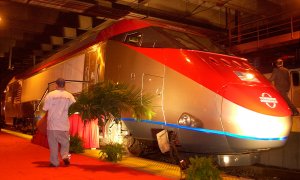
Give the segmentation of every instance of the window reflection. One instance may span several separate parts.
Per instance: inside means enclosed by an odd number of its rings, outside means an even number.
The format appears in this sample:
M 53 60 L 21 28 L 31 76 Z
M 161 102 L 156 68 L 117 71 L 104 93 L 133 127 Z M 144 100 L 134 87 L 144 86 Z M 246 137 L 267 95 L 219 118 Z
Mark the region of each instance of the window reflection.
M 228 54 L 221 48 L 214 43 L 207 37 L 203 35 L 198 34 L 194 34 L 172 30 L 160 27 L 148 27 L 121 34 L 110 39 L 120 41 L 133 46 L 148 48 L 170 48 L 183 49 L 198 50 L 224 54 Z

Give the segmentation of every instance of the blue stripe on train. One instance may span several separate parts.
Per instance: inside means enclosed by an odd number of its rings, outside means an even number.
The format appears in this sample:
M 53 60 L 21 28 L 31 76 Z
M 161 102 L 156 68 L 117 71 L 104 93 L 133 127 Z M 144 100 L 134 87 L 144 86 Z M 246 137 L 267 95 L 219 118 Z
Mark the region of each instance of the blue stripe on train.
M 173 124 L 161 122 L 150 120 L 137 120 L 140 122 L 153 124 L 157 125 L 161 125 L 169 127 L 182 129 L 199 132 L 204 133 L 209 133 L 214 134 L 227 136 L 241 139 L 256 140 L 267 140 L 278 141 L 287 140 L 288 137 L 267 138 L 263 138 L 247 136 L 239 135 L 227 132 L 220 131 L 216 130 L 205 129 L 201 128 L 197 128 L 185 126 L 182 126 L 177 124 Z M 133 118 L 121 118 L 121 120 L 126 121 L 133 121 L 131 122 L 138 121 Z

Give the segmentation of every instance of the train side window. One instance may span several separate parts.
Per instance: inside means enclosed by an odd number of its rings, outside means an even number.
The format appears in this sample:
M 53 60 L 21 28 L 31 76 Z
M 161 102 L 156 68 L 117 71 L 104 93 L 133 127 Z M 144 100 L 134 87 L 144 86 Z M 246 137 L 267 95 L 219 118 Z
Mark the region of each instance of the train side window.
M 143 37 L 141 46 L 145 48 L 179 48 L 176 44 L 170 40 L 166 34 L 161 31 L 160 28 L 156 27 L 148 27 L 150 28 L 145 28 L 139 31 L 143 33 Z
M 169 38 L 166 33 L 164 33 L 157 27 L 148 27 L 144 28 L 125 33 L 114 36 L 109 39 L 113 40 L 126 43 L 135 46 L 146 48 L 181 48 L 181 47 Z
M 141 46 L 142 38 L 142 34 L 138 32 L 132 32 L 134 33 L 127 34 L 125 38 L 125 43 L 135 46 Z
M 299 86 L 300 84 L 300 76 L 299 78 L 300 75 L 298 71 L 292 71 L 291 74 L 293 86 Z

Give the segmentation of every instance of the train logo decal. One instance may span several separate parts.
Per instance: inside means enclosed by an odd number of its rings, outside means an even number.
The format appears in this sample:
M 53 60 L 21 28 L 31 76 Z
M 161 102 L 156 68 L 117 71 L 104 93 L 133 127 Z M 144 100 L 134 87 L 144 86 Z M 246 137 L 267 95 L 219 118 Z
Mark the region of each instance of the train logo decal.
M 278 103 L 276 98 L 273 98 L 270 94 L 266 93 L 262 93 L 260 99 L 260 100 L 262 103 L 266 103 L 267 106 L 271 108 L 275 108 L 277 103 Z

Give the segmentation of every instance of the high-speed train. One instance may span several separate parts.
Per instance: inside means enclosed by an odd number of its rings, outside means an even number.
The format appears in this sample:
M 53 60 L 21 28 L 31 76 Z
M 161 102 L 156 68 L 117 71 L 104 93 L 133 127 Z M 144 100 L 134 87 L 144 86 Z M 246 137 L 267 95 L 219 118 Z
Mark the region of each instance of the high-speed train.
M 131 136 L 138 140 L 155 140 L 154 132 L 158 130 L 165 130 L 176 133 L 176 142 L 182 151 L 197 153 L 206 153 L 222 155 L 224 163 L 233 158 L 235 162 L 240 157 L 254 158 L 250 155 L 259 151 L 283 146 L 287 140 L 291 127 L 291 112 L 285 101 L 274 88 L 270 82 L 243 58 L 228 55 L 205 36 L 197 31 L 161 22 L 132 19 L 126 19 L 112 23 L 103 29 L 95 30 L 39 64 L 25 73 L 13 78 L 7 86 L 5 102 L 5 120 L 8 124 L 20 119 L 33 118 L 38 115 L 32 113 L 37 109 L 39 113 L 38 104 L 49 84 L 60 77 L 70 80 L 66 87 L 68 91 L 75 94 L 79 93 L 89 85 L 84 82 L 94 83 L 109 80 L 126 83 L 141 88 L 142 93 L 149 93 L 154 95 L 152 104 L 155 114 L 152 119 L 144 119 L 137 121 L 132 117 L 123 115 L 122 120 Z

